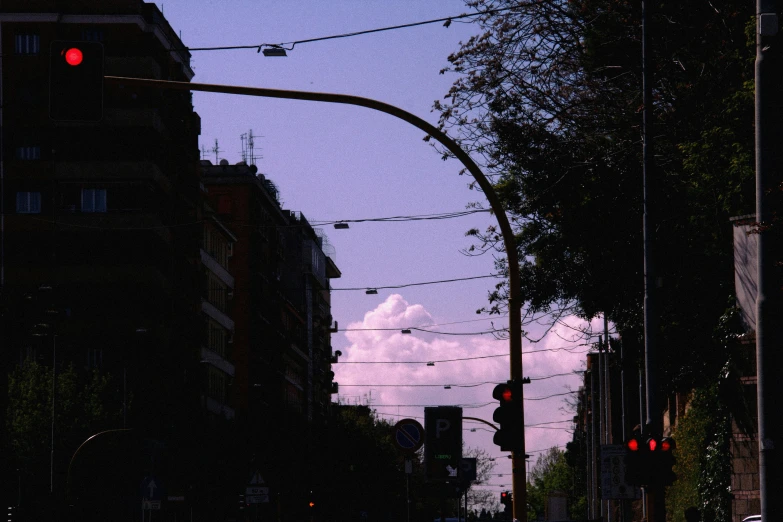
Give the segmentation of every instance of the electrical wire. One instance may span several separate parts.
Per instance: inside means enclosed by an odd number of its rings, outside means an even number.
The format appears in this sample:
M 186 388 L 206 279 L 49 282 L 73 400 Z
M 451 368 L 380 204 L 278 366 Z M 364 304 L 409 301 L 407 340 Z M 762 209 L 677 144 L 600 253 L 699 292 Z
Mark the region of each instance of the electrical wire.
M 220 223 L 228 228 L 235 227 L 248 227 L 260 229 L 269 228 L 280 229 L 293 228 L 318 227 L 340 223 L 396 222 L 403 222 L 452 219 L 480 212 L 489 212 L 489 209 L 469 209 L 471 210 L 431 214 L 391 216 L 386 217 L 351 219 L 328 221 L 317 221 L 285 225 L 279 224 L 271 224 L 267 225 L 255 223 L 249 220 L 231 219 Z M 165 224 L 143 227 L 112 227 L 97 225 L 70 223 L 55 219 L 51 219 L 34 214 L 20 214 L 35 221 L 75 228 L 102 230 L 135 231 L 157 230 L 193 226 L 202 226 L 209 219 L 203 219 L 173 224 Z M 111 212 L 105 213 L 91 213 L 90 216 L 99 219 L 117 214 Z M 18 213 L 7 212 L 2 215 L 13 216 L 18 216 Z M 77 213 L 69 215 L 82 215 Z
M 447 27 L 453 22 L 468 18 L 473 18 L 485 15 L 498 13 L 519 8 L 534 5 L 541 2 L 524 2 L 512 6 L 470 13 L 465 13 L 458 15 L 392 26 L 327 36 L 292 41 L 272 44 L 266 43 L 246 45 L 204 47 L 192 47 L 170 48 L 168 52 L 186 51 L 190 52 L 236 50 L 255 49 L 258 54 L 264 48 L 273 48 L 291 50 L 298 44 L 310 43 L 358 36 L 375 33 L 408 28 L 431 24 L 444 22 L 443 26 Z
M 484 381 L 486 382 L 456 384 L 452 383 L 438 384 L 346 384 L 340 383 L 340 387 L 369 387 L 373 388 L 388 387 L 415 388 L 413 387 L 442 387 L 449 386 L 452 388 L 472 388 L 487 385 L 497 385 L 503 383 L 499 381 Z M 573 371 L 568 373 L 560 373 L 542 377 L 530 378 L 531 381 L 536 380 L 543 380 L 561 376 L 572 376 L 576 374 Z
M 433 284 L 437 284 L 461 281 L 489 278 L 500 278 L 505 276 L 494 274 L 488 274 L 490 275 L 475 276 L 423 282 L 402 284 L 395 285 L 379 286 L 352 287 L 340 288 L 331 288 L 332 291 L 365 291 L 373 289 L 375 290 L 388 289 L 394 289 L 405 288 L 413 286 L 420 286 Z
M 509 357 L 509 353 L 501 354 L 461 358 L 423 361 L 339 361 L 338 364 L 420 364 L 452 362 L 473 360 L 500 357 Z M 581 351 L 575 351 L 578 347 L 586 345 L 584 343 L 569 347 L 551 348 L 523 351 L 521 355 L 544 352 L 568 351 L 572 353 L 588 353 L 589 350 Z

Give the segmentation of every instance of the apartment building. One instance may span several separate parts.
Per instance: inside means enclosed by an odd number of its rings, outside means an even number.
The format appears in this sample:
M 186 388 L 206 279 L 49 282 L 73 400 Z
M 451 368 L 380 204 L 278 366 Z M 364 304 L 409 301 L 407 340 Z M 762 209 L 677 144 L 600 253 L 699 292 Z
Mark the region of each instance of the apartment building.
M 330 339 L 333 321 L 331 314 L 330 280 L 340 277 L 334 251 L 323 232 L 311 226 L 303 214 L 282 209 L 277 186 L 253 166 L 243 162 L 233 165 L 222 159 L 218 165 L 202 159 L 202 171 L 210 205 L 220 220 L 235 233 L 237 238 L 227 267 L 236 280 L 231 304 L 234 327 L 231 349 L 236 369 L 231 388 L 238 420 L 249 441 L 245 453 L 254 455 L 254 461 L 270 484 L 282 493 L 280 508 L 290 513 L 296 499 L 306 498 L 308 475 L 325 471 L 310 469 L 308 454 L 311 443 L 327 427 L 332 393 L 337 393 L 330 365 L 338 359 L 332 352 Z

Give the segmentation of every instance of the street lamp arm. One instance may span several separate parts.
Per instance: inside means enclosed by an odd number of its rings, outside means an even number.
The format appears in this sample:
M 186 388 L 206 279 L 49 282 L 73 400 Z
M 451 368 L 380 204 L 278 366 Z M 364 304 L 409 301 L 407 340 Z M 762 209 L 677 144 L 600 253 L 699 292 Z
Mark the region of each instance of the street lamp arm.
M 471 174 L 483 192 L 498 222 L 506 252 L 509 275 L 509 322 L 510 376 L 512 380 L 522 378 L 522 337 L 519 261 L 514 234 L 502 205 L 492 185 L 472 158 L 447 134 L 428 122 L 398 107 L 373 99 L 350 95 L 227 85 L 207 84 L 111 76 L 104 76 L 105 83 L 166 89 L 220 93 L 344 104 L 364 107 L 383 112 L 407 122 L 425 132 L 440 143 L 459 160 Z M 526 506 L 524 454 L 524 435 L 520 450 L 513 453 L 514 498 L 519 500 L 514 506 Z M 526 522 L 526 511 L 514 508 L 514 517 L 522 522 Z M 522 405 L 520 413 L 524 426 L 524 409 Z

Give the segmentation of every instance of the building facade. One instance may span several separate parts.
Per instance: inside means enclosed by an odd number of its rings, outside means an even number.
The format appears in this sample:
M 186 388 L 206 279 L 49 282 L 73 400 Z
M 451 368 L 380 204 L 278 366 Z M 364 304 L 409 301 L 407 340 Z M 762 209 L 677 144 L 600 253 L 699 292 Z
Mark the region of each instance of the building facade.
M 310 480 L 322 480 L 324 471 L 311 468 L 313 443 L 327 427 L 332 394 L 337 392 L 330 365 L 338 360 L 331 348 L 332 323 L 329 281 L 340 276 L 333 249 L 322 232 L 312 227 L 302 213 L 282 209 L 277 186 L 254 166 L 241 162 L 233 166 L 224 159 L 217 165 L 202 159 L 202 172 L 210 205 L 220 220 L 235 233 L 237 239 L 228 263 L 229 272 L 236 278 L 231 304 L 234 327 L 231 349 L 236 370 L 231 389 L 240 431 L 247 434 L 244 452 L 248 457 L 249 473 L 260 472 L 273 489 L 281 493 L 276 502 L 282 511 L 295 516 L 305 504 Z
M 3 483 L 12 482 L 15 501 L 31 508 L 66 504 L 70 460 L 86 436 L 100 430 L 129 428 L 145 434 L 146 461 L 122 464 L 148 474 L 155 466 L 152 447 L 175 447 L 215 412 L 230 418 L 231 410 L 219 388 L 234 367 L 210 341 L 214 321 L 228 332 L 232 323 L 221 308 L 226 298 L 210 292 L 213 280 L 230 287 L 232 280 L 220 258 L 211 254 L 204 240 L 215 236 L 231 244 L 232 234 L 215 220 L 206 220 L 198 160 L 199 119 L 188 92 L 145 89 L 106 83 L 100 122 L 54 121 L 49 117 L 49 48 L 57 40 L 99 41 L 104 47 L 104 74 L 188 82 L 193 76 L 189 53 L 156 5 L 139 0 L 57 1 L 0 1 L 0 251 L 0 347 L 0 405 L 4 414 L 0 426 L 3 443 L 14 449 L 14 462 L 2 462 Z M 46 365 L 55 382 L 46 402 L 51 404 L 51 442 L 44 433 L 40 444 L 19 449 L 14 440 L 39 438 L 39 434 L 7 412 L 20 410 L 20 397 L 9 391 L 9 376 L 26 360 Z M 91 410 L 92 417 L 67 418 L 68 406 L 83 399 L 81 383 L 95 373 L 107 382 L 100 395 L 107 403 Z M 63 379 L 72 374 L 79 381 L 69 392 Z M 172 475 L 171 488 L 182 488 L 183 479 Z M 95 496 L 107 494 L 95 484 Z M 16 469 L 10 479 L 5 470 Z

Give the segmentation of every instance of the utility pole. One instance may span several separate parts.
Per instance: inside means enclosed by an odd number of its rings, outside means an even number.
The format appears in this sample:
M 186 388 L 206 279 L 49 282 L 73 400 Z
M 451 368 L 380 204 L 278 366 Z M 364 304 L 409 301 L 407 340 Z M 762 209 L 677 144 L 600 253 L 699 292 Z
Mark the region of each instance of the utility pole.
M 756 340 L 759 462 L 759 483 L 761 507 L 761 519 L 769 521 L 779 517 L 783 504 L 780 493 L 783 489 L 781 478 L 781 452 L 783 448 L 781 433 L 781 418 L 776 400 L 779 391 L 777 381 L 780 377 L 781 364 L 778 352 L 781 347 L 781 291 L 776 277 L 780 270 L 775 266 L 780 260 L 773 257 L 771 232 L 768 227 L 772 222 L 775 210 L 774 203 L 779 197 L 777 184 L 781 183 L 781 123 L 783 119 L 783 100 L 779 92 L 783 83 L 781 76 L 783 71 L 779 14 L 782 6 L 780 0 L 757 0 L 757 19 L 755 85 L 756 207 L 756 218 L 759 230 L 757 263 Z
M 649 12 L 649 0 L 642 0 L 641 8 L 642 26 L 642 62 L 643 96 L 643 234 L 644 260 L 644 344 L 647 412 L 646 423 L 650 436 L 658 437 L 662 435 L 662 416 L 658 399 L 658 367 L 657 362 L 658 340 L 658 312 L 656 290 L 654 221 L 651 209 L 655 196 L 655 172 L 653 138 L 653 101 L 652 94 L 653 76 L 653 64 L 650 41 Z M 647 519 L 651 522 L 665 522 L 664 486 L 654 485 L 647 488 Z

